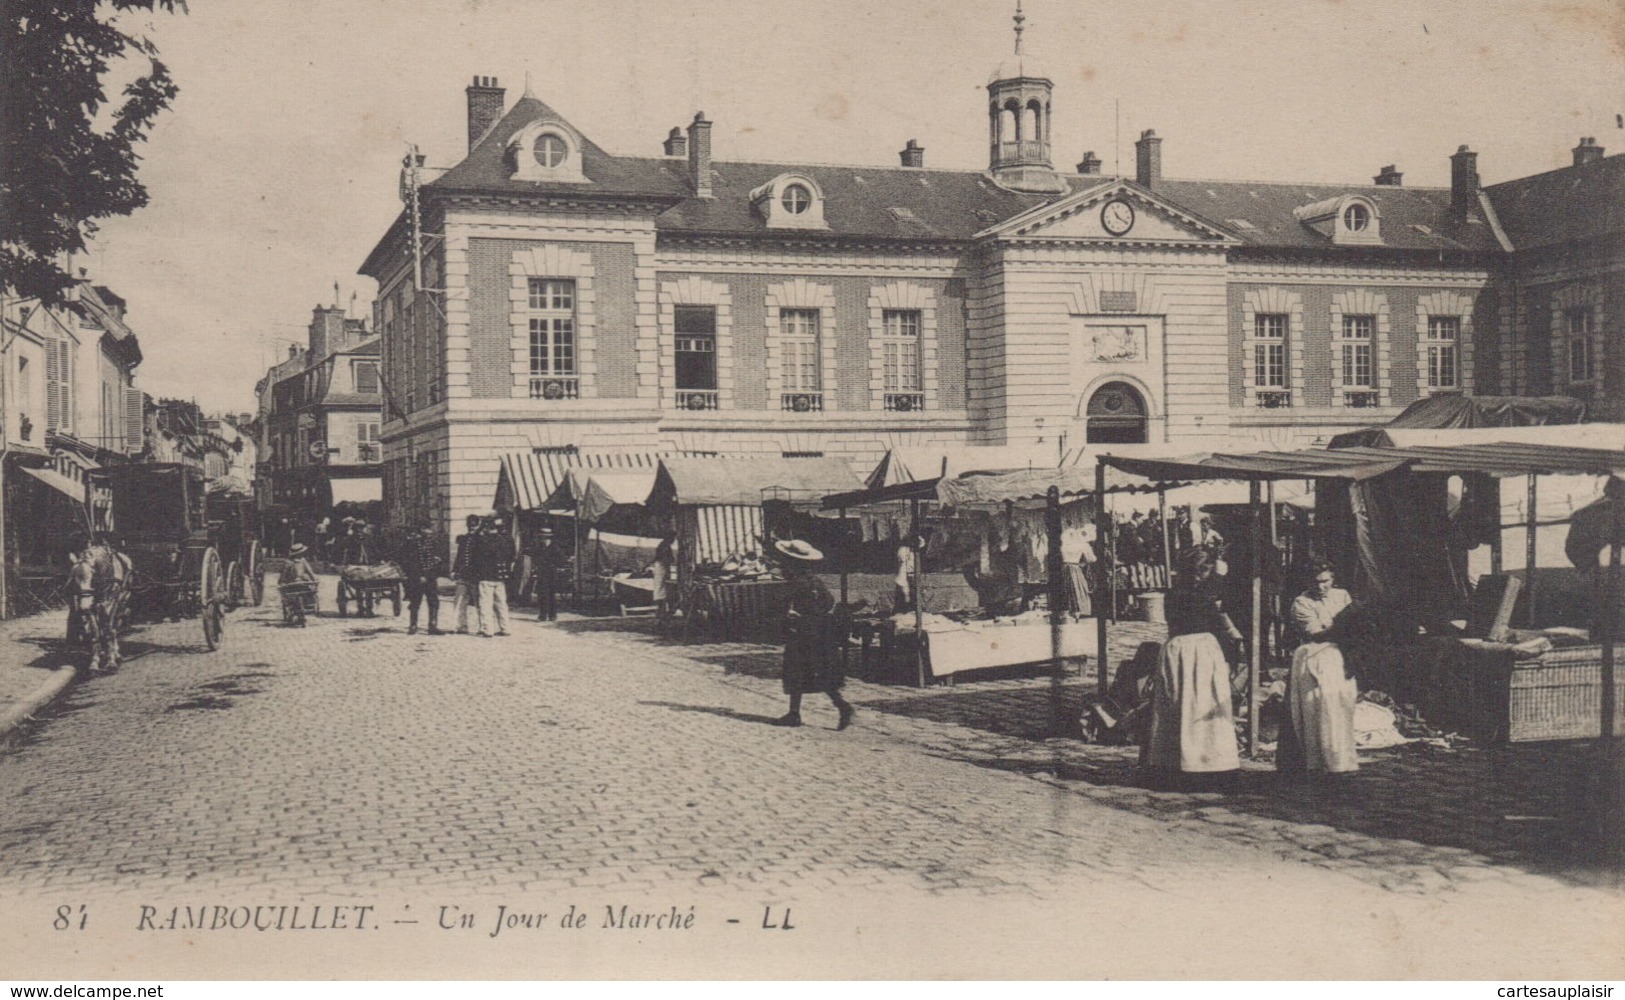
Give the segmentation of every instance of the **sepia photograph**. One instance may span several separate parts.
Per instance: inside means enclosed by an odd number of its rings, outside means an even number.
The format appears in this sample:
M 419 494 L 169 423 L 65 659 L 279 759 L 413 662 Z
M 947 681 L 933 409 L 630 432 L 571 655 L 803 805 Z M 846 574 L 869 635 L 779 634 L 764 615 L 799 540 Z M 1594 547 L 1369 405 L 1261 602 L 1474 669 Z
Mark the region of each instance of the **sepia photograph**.
M 212 980 L 1431 980 L 1595 984 L 1625 979 L 1625 566 L 1625 7 L 1615 0 L 265 0 L 0 0 L 0 974 L 19 983 Z

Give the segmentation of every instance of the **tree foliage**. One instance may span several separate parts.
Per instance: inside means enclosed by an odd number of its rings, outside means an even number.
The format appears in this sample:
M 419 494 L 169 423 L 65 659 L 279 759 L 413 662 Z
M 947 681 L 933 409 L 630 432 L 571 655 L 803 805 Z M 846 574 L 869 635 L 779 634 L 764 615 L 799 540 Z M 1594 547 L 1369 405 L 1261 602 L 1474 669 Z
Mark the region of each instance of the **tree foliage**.
M 147 204 L 148 193 L 137 177 L 138 145 L 145 140 L 155 118 L 170 105 L 178 90 L 151 41 L 122 27 L 123 16 L 135 12 L 185 12 L 185 0 L 0 0 L 0 227 L 0 285 L 18 294 L 57 303 L 75 280 L 64 266 L 70 254 L 81 252 L 96 231 L 98 219 L 129 214 Z M 105 89 L 107 73 L 127 60 L 139 68 L 135 78 L 124 86 L 117 106 L 110 105 Z

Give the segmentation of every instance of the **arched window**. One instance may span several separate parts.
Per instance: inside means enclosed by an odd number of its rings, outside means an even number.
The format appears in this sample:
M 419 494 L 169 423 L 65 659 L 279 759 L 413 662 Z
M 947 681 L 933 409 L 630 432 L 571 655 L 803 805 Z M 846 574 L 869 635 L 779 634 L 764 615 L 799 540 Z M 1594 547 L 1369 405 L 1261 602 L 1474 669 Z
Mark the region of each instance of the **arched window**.
M 1019 106 L 1012 100 L 1004 106 L 1000 114 L 999 142 L 1004 143 L 1018 142 L 1020 138 L 1019 124 Z

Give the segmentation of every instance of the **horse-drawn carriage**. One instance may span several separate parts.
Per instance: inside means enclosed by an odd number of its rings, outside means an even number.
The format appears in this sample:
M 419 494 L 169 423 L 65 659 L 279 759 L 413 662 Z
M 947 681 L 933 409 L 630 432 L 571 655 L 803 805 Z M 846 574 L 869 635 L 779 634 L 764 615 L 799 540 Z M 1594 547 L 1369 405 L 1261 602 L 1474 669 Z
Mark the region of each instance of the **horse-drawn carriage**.
M 260 518 L 255 499 L 238 493 L 221 491 L 209 493 L 206 500 L 206 518 L 210 535 L 214 540 L 224 567 L 227 600 L 230 607 L 259 606 L 263 600 L 264 572 Z
M 207 647 L 212 651 L 221 643 L 228 593 L 226 568 L 221 558 L 220 529 L 209 523 L 203 471 L 179 464 L 135 464 L 100 468 L 91 473 L 94 483 L 109 490 L 113 526 L 133 567 L 127 583 L 129 614 L 133 620 L 199 618 Z

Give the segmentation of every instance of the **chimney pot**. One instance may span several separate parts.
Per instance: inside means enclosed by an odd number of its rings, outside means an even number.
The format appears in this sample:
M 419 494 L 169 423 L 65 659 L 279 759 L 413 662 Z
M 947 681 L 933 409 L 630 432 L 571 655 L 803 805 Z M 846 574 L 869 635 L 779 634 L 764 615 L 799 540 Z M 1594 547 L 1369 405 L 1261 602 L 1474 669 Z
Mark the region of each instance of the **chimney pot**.
M 1161 178 L 1161 140 L 1152 129 L 1145 129 L 1136 143 L 1136 181 L 1144 187 L 1153 188 Z
M 476 76 L 470 86 L 466 88 L 468 143 L 470 151 L 488 129 L 501 118 L 504 108 L 505 90 L 499 86 L 497 78 Z
M 1382 166 L 1378 175 L 1374 176 L 1374 183 L 1379 186 L 1402 186 L 1402 172 L 1398 171 L 1395 164 Z
M 917 140 L 912 138 L 906 141 L 905 147 L 899 152 L 900 162 L 903 167 L 916 168 L 924 168 L 924 148 L 919 146 Z
M 1595 137 L 1582 137 L 1578 145 L 1572 150 L 1574 167 L 1582 166 L 1594 162 L 1603 158 L 1606 149 L 1596 144 Z
M 669 157 L 687 158 L 687 140 L 680 127 L 673 127 L 668 134 L 663 143 L 664 154 Z
M 1451 200 L 1450 205 L 1452 212 L 1465 213 L 1476 208 L 1480 189 L 1480 181 L 1476 166 L 1477 154 L 1464 144 L 1450 158 L 1452 166 Z
M 1076 167 L 1078 173 L 1084 175 L 1100 175 L 1102 162 L 1092 149 L 1085 152 L 1082 159 Z
M 712 123 L 706 119 L 703 111 L 698 111 L 695 116 L 688 130 L 688 153 L 691 183 L 697 198 L 712 198 L 711 157 L 711 133 Z

